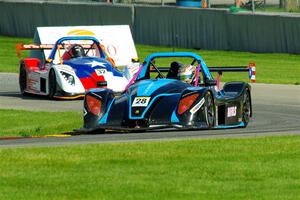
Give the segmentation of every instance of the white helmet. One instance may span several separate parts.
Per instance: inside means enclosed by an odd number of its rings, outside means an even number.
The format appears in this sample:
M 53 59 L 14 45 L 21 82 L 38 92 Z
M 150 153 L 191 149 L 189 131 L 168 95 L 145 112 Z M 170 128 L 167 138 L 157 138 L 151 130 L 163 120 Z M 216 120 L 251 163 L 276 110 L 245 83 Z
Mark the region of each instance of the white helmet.
M 195 66 L 191 65 L 187 65 L 189 66 L 183 66 L 179 68 L 178 75 L 178 79 L 185 82 L 191 83 L 193 77 L 195 72 Z

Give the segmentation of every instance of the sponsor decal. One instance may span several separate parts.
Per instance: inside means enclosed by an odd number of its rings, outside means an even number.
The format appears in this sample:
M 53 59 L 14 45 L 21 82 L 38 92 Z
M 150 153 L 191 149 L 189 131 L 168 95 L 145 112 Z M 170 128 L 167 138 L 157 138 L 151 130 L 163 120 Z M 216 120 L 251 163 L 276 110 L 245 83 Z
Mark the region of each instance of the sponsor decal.
M 117 55 L 117 48 L 113 45 L 111 44 L 106 47 L 106 51 L 107 51 L 109 55 L 113 57 Z
M 101 68 L 99 69 L 95 69 L 96 74 L 99 76 L 103 75 L 108 71 L 105 69 Z
M 137 72 L 140 66 L 140 63 L 129 63 L 131 64 L 127 65 L 128 70 L 135 72 Z
M 149 91 L 154 84 L 154 82 L 153 82 L 151 83 L 150 83 L 144 91 L 144 95 L 145 94 L 149 93 Z
M 117 99 L 115 101 L 116 104 L 121 103 L 127 100 L 127 98 L 125 97 L 119 97 L 121 98 L 116 97 Z
M 236 106 L 231 106 L 233 107 L 228 107 L 227 110 L 227 117 L 235 117 L 236 116 L 236 112 L 237 108 Z
M 126 80 L 131 80 L 136 73 L 138 72 L 140 65 L 140 63 L 132 63 L 130 64 L 126 66 L 125 65 L 124 72 L 124 76 L 128 79 Z
M 205 100 L 203 97 L 190 111 L 192 114 L 196 113 L 202 106 L 204 104 Z
M 27 85 L 28 89 L 31 89 L 36 91 L 40 91 L 40 82 L 39 84 L 40 78 L 40 74 L 36 72 L 32 72 L 28 74 Z
M 249 66 L 249 77 L 251 82 L 256 82 L 256 74 L 255 63 L 250 63 Z
M 67 33 L 67 35 L 82 36 L 95 36 L 95 33 L 91 31 L 84 29 L 74 29 L 76 30 L 72 30 Z
M 150 99 L 150 97 L 135 97 L 134 101 L 133 102 L 132 107 L 147 107 L 149 103 Z
M 73 68 L 69 67 L 71 66 L 63 65 L 58 65 L 57 67 L 60 71 L 64 71 L 71 74 L 74 74 L 74 72 Z
M 34 72 L 29 73 L 28 75 L 28 79 L 37 80 L 41 77 L 40 76 L 39 73 L 32 71 Z

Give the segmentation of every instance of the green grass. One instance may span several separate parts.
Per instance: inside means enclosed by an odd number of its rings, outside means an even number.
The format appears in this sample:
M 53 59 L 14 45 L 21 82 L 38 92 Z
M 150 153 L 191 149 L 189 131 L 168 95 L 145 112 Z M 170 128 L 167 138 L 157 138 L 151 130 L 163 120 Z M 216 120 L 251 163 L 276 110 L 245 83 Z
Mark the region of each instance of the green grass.
M 62 147 L 10 148 L 0 148 L 0 199 L 137 199 L 265 199 L 299 199 L 300 193 L 300 136 L 287 136 L 283 137 L 273 137 L 242 139 L 225 139 L 193 140 L 166 142 L 132 143 L 125 143 L 81 145 Z M 258 54 L 235 52 L 213 51 L 193 51 L 203 56 L 208 65 L 242 65 L 254 60 L 257 64 L 258 78 L 259 82 L 282 83 L 287 83 L 291 84 L 299 82 L 299 59 L 297 55 L 279 54 Z M 15 136 L 42 135 L 59 133 L 71 131 L 82 126 L 82 114 L 78 112 L 36 112 L 0 109 L 0 136 Z M 28 43 L 31 39 L 0 37 L 0 72 L 18 72 L 18 60 L 15 55 L 14 43 L 21 42 Z M 172 48 L 136 45 L 142 61 L 149 53 L 161 51 L 172 51 Z M 175 49 L 183 52 L 187 49 Z M 237 74 L 232 77 L 239 78 Z M 5 49 L 6 46 L 13 49 Z M 225 75 L 225 79 L 231 79 Z
M 255 62 L 256 66 L 257 75 L 256 76 L 257 82 L 264 83 L 296 84 L 300 83 L 300 55 L 290 54 L 258 53 L 243 52 L 227 51 L 214 51 L 202 50 L 188 49 L 176 48 L 175 51 L 191 51 L 196 53 L 202 56 L 208 66 L 234 66 L 247 65 L 251 62 Z M 152 46 L 142 45 L 137 45 L 137 50 L 140 57 L 144 58 L 151 53 L 158 52 L 169 51 L 173 51 L 173 48 L 168 47 L 164 47 L 154 48 Z M 238 80 L 249 81 L 247 73 L 223 73 L 221 81 L 234 81 Z
M 217 51 L 201 50 L 177 48 L 150 46 L 137 44 L 136 48 L 141 61 L 148 55 L 155 52 L 178 51 L 191 51 L 201 55 L 209 66 L 224 66 L 243 65 L 247 65 L 251 62 L 256 62 L 257 78 L 257 82 L 264 83 L 298 84 L 300 84 L 300 56 L 292 54 L 257 53 L 227 51 Z M 15 46 L 16 43 L 30 43 L 32 39 L 24 38 L 13 38 L 0 36 L 0 47 L 0 72 L 18 72 L 18 62 L 19 60 L 16 55 Z M 222 82 L 238 80 L 248 81 L 248 77 L 247 73 L 223 73 Z M 23 55 L 26 57 L 28 55 L 28 51 L 23 51 Z
M 17 38 L 4 36 L 0 36 L 0 72 L 18 72 L 19 68 L 19 60 L 21 60 L 17 57 L 16 48 L 16 44 L 19 43 L 29 44 L 32 43 L 32 39 L 24 38 Z M 23 51 L 21 52 L 23 57 L 27 57 L 29 55 L 29 51 Z
M 282 137 L 274 137 L 243 139 L 218 139 L 163 142 L 133 143 L 124 143 L 81 145 L 62 147 L 50 147 L 5 149 L 0 147 L 0 199 L 115 199 L 206 199 L 238 200 L 257 199 L 299 199 L 300 195 L 300 136 L 286 136 Z
M 16 110 L 12 110 L 0 109 L 0 136 L 38 136 L 50 134 L 61 134 L 61 133 L 73 131 L 73 129 L 82 127 L 83 122 L 82 119 L 82 112 L 37 112 Z

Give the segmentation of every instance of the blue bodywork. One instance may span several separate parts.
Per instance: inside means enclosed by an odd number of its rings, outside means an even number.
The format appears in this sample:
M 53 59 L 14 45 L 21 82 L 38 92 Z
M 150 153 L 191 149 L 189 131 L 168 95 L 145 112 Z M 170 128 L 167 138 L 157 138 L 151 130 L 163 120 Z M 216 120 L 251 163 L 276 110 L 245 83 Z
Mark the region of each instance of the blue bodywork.
M 202 58 L 197 54 L 189 52 L 168 52 L 164 53 L 155 53 L 148 56 L 143 63 L 139 71 L 128 86 L 126 91 L 117 97 L 112 91 L 106 90 L 91 90 L 85 95 L 90 95 L 96 98 L 100 97 L 102 102 L 101 113 L 96 116 L 88 112 L 87 101 L 83 102 L 87 113 L 84 117 L 84 128 L 88 130 L 95 129 L 120 129 L 129 130 L 159 128 L 172 127 L 177 128 L 190 129 L 227 128 L 244 127 L 249 123 L 243 121 L 244 104 L 243 99 L 248 91 L 250 95 L 250 87 L 247 83 L 239 82 L 230 83 L 225 85 L 226 90 L 217 91 L 215 88 L 215 83 L 209 69 Z M 149 76 L 150 70 L 150 66 L 153 65 L 153 60 L 161 57 L 189 57 L 196 61 L 204 80 L 199 84 L 201 85 L 183 82 L 175 78 L 156 78 L 154 79 Z M 149 99 L 147 105 L 132 106 L 136 97 Z M 179 112 L 180 103 L 184 106 L 187 101 L 192 101 L 185 110 Z M 183 100 L 194 95 L 193 100 Z
M 121 77 L 123 76 L 123 73 L 117 70 L 112 66 L 110 62 L 103 58 L 91 57 L 79 57 L 81 58 L 76 58 L 68 60 L 62 63 L 72 67 L 75 71 L 78 78 L 84 78 L 88 77 L 93 73 L 95 72 L 95 69 L 105 69 L 109 72 L 112 72 L 114 76 Z M 93 65 L 93 62 L 97 63 L 99 64 L 95 66 L 91 66 Z

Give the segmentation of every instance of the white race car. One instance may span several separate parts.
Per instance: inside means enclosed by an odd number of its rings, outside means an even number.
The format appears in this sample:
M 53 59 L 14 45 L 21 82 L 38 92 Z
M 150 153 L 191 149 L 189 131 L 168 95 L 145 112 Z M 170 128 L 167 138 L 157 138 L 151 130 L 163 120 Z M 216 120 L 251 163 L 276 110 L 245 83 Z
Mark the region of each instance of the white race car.
M 32 58 L 26 58 L 20 61 L 20 65 L 19 80 L 20 90 L 23 95 L 29 93 L 49 96 L 49 98 L 73 99 L 82 97 L 86 91 L 92 88 L 106 87 L 111 89 L 116 92 L 122 92 L 139 68 L 139 64 L 135 64 L 125 67 L 123 72 L 119 71 L 115 66 L 113 59 L 109 57 L 100 43 L 96 38 L 88 36 L 70 36 L 61 38 L 53 45 L 42 44 L 40 45 L 18 45 L 16 49 L 21 50 L 29 49 L 32 50 L 51 50 L 50 56 L 46 59 Z

